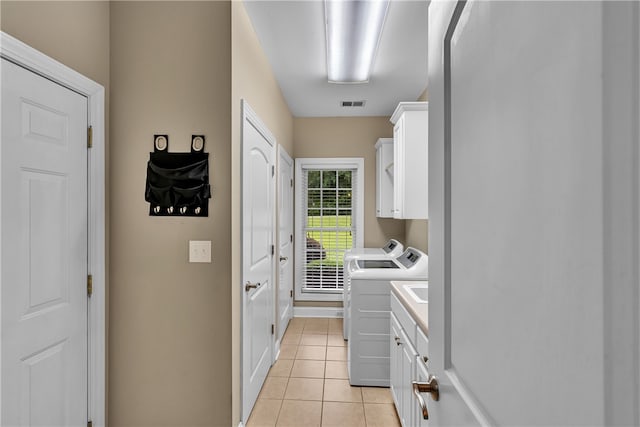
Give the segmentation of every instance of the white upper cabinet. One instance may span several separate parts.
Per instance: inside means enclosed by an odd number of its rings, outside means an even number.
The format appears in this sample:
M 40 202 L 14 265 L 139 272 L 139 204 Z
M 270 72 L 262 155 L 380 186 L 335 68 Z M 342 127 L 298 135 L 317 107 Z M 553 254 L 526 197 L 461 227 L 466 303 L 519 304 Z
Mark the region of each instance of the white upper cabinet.
M 392 218 L 394 214 L 393 210 L 394 206 L 394 159 L 393 138 L 379 138 L 375 144 L 376 152 L 376 217 Z
M 390 120 L 394 125 L 394 136 L 393 141 L 394 153 L 393 176 L 394 198 L 393 217 L 400 219 L 428 219 L 428 102 L 400 102 Z

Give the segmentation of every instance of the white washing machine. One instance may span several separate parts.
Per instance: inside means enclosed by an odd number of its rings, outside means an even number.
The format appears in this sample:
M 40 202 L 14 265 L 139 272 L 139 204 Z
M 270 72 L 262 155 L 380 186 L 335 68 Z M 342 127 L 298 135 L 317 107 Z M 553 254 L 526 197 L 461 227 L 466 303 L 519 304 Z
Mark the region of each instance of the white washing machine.
M 343 276 L 344 280 L 343 287 L 343 339 L 348 340 L 348 334 L 349 322 L 348 307 L 350 287 L 348 272 L 348 264 L 354 259 L 379 259 L 394 258 L 402 254 L 404 250 L 404 245 L 395 239 L 391 239 L 381 248 L 356 248 L 346 251 L 344 255 L 343 268 L 344 272 Z
M 396 258 L 380 259 L 354 259 L 350 261 L 348 268 L 350 283 L 349 303 L 345 308 L 345 318 L 349 310 L 348 353 L 348 365 L 350 385 L 365 386 L 381 386 L 388 387 L 390 383 L 390 284 L 391 280 L 418 281 L 428 280 L 428 256 L 419 250 L 409 247 L 403 254 Z
M 355 248 L 345 251 L 344 258 L 345 264 L 352 259 L 357 258 L 378 257 L 382 256 L 387 257 L 396 257 L 403 253 L 404 248 L 403 244 L 394 239 L 390 239 L 382 248 Z

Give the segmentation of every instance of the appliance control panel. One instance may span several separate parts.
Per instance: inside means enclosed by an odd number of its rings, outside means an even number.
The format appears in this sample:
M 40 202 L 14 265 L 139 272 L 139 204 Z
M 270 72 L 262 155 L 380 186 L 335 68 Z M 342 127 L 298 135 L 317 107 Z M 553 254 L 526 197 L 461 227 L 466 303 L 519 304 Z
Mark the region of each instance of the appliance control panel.
M 412 248 L 408 248 L 402 255 L 397 258 L 397 261 L 402 264 L 406 269 L 410 268 L 416 264 L 421 257 L 421 254 Z
M 385 253 L 390 253 L 396 246 L 397 248 L 398 243 L 396 240 L 392 239 L 391 238 L 383 248 L 382 248 Z

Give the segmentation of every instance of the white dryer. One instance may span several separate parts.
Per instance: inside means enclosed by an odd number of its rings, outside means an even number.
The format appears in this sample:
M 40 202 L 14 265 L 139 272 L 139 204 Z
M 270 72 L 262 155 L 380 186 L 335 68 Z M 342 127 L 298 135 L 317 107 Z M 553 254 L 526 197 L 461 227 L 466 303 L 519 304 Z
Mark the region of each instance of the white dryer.
M 348 337 L 349 320 L 348 309 L 349 296 L 350 288 L 348 272 L 348 267 L 350 262 L 355 259 L 379 259 L 394 258 L 402 254 L 404 250 L 404 245 L 395 239 L 391 239 L 381 248 L 356 248 L 346 251 L 344 255 L 343 266 L 343 337 L 346 341 Z
M 412 281 L 410 280 L 423 281 L 428 280 L 428 256 L 419 250 L 409 247 L 404 253 L 395 259 L 354 259 L 350 261 L 348 268 L 350 283 L 349 301 L 345 311 L 349 310 L 348 353 L 348 367 L 350 384 L 360 386 L 389 386 L 390 382 L 390 281 L 395 280 Z

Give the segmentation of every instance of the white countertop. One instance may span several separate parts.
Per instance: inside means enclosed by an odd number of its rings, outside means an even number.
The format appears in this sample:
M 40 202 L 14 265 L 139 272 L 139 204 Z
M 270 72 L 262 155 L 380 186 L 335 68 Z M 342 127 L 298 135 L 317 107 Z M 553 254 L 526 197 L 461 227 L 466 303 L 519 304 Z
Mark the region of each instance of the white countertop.
M 405 286 L 408 285 L 423 284 L 427 284 L 427 281 L 391 281 L 391 289 L 393 293 L 407 310 L 425 335 L 428 336 L 428 303 L 422 303 L 418 302 L 408 294 L 408 292 Z

